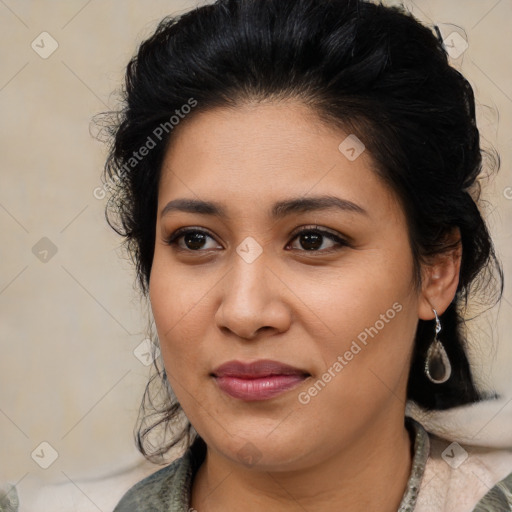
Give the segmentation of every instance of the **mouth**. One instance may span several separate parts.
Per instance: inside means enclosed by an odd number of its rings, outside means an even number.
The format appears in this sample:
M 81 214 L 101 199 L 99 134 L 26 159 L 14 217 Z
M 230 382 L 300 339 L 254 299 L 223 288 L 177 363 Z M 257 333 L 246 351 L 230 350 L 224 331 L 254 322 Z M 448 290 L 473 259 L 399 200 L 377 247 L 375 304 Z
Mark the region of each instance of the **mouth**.
M 311 375 L 307 371 L 282 363 L 270 360 L 260 360 L 250 363 L 246 363 L 239 361 L 230 361 L 221 365 L 210 374 L 216 382 L 221 391 L 234 398 L 246 401 L 255 401 L 268 400 L 296 387 Z

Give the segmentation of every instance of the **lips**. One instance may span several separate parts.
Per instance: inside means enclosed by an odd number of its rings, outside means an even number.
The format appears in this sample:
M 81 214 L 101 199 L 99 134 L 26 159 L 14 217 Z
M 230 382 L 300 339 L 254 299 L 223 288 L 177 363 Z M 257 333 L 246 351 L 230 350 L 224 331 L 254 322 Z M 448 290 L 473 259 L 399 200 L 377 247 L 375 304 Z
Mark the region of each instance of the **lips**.
M 267 400 L 283 393 L 297 386 L 310 375 L 306 371 L 280 362 L 269 360 L 260 360 L 250 363 L 246 363 L 239 361 L 230 361 L 221 365 L 211 374 L 214 378 L 221 391 L 234 398 L 249 401 Z

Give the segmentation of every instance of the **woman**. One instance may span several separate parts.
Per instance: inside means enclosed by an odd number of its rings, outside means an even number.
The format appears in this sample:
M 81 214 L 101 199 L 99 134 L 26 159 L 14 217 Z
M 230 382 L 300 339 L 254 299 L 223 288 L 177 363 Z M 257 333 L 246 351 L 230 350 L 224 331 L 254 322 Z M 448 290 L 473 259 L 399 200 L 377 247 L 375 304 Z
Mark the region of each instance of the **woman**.
M 471 85 L 448 63 L 442 40 L 401 10 L 354 0 L 221 0 L 178 17 L 164 19 L 127 67 L 125 108 L 111 130 L 114 138 L 106 168 L 106 187 L 112 188 L 110 225 L 124 236 L 136 266 L 141 290 L 150 300 L 163 364 L 146 390 L 138 438 L 139 449 L 154 460 L 182 442 L 187 450 L 181 458 L 137 484 L 127 492 L 114 511 L 325 510 L 369 511 L 476 510 L 511 510 L 512 456 L 497 449 L 500 465 L 486 468 L 480 483 L 460 469 L 465 453 L 474 462 L 471 447 L 448 446 L 404 413 L 407 400 L 429 410 L 446 409 L 495 397 L 476 388 L 465 351 L 463 313 L 469 294 L 483 278 L 501 294 L 501 273 L 489 234 L 477 206 L 481 154 Z M 161 380 L 161 405 L 151 395 L 152 385 Z M 150 439 L 157 426 L 168 436 Z

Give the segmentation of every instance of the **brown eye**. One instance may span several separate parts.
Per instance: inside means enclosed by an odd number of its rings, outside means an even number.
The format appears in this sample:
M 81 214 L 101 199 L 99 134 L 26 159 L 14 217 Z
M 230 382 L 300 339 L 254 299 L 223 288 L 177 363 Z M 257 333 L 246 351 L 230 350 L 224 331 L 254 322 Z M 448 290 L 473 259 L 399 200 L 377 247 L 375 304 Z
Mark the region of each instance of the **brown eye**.
M 294 236 L 293 240 L 297 239 L 300 246 L 299 250 L 302 250 L 316 252 L 328 252 L 341 246 L 347 246 L 348 244 L 344 239 L 327 231 L 315 228 L 316 229 L 304 229 Z M 325 247 L 326 240 L 333 242 L 333 245 Z M 293 247 L 292 248 L 297 249 L 297 247 Z
M 180 249 L 195 252 L 202 250 L 210 250 L 216 247 L 205 247 L 205 245 L 209 239 L 213 240 L 213 237 L 204 231 L 196 229 L 180 229 L 175 232 L 166 241 L 167 244 L 176 246 Z

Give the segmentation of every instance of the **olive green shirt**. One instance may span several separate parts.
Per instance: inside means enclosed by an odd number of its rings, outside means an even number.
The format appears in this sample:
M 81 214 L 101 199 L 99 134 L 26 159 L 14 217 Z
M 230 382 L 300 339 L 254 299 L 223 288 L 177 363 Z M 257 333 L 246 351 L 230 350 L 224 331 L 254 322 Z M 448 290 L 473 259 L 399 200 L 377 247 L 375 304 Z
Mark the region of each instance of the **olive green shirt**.
M 195 512 L 190 505 L 191 488 L 194 477 L 206 454 L 206 446 L 202 438 L 198 437 L 183 456 L 167 466 L 144 479 L 129 489 L 115 508 L 113 512 Z M 411 473 L 400 505 L 397 512 L 411 512 L 415 510 L 425 468 L 430 452 L 430 444 L 429 435 L 421 424 L 411 418 L 406 417 L 406 425 L 414 442 L 412 443 L 413 453 Z M 487 493 L 475 506 L 473 512 L 512 512 L 512 472 L 507 477 L 496 484 Z M 428 508 L 432 512 L 436 510 Z M 459 512 L 455 510 L 450 512 Z

